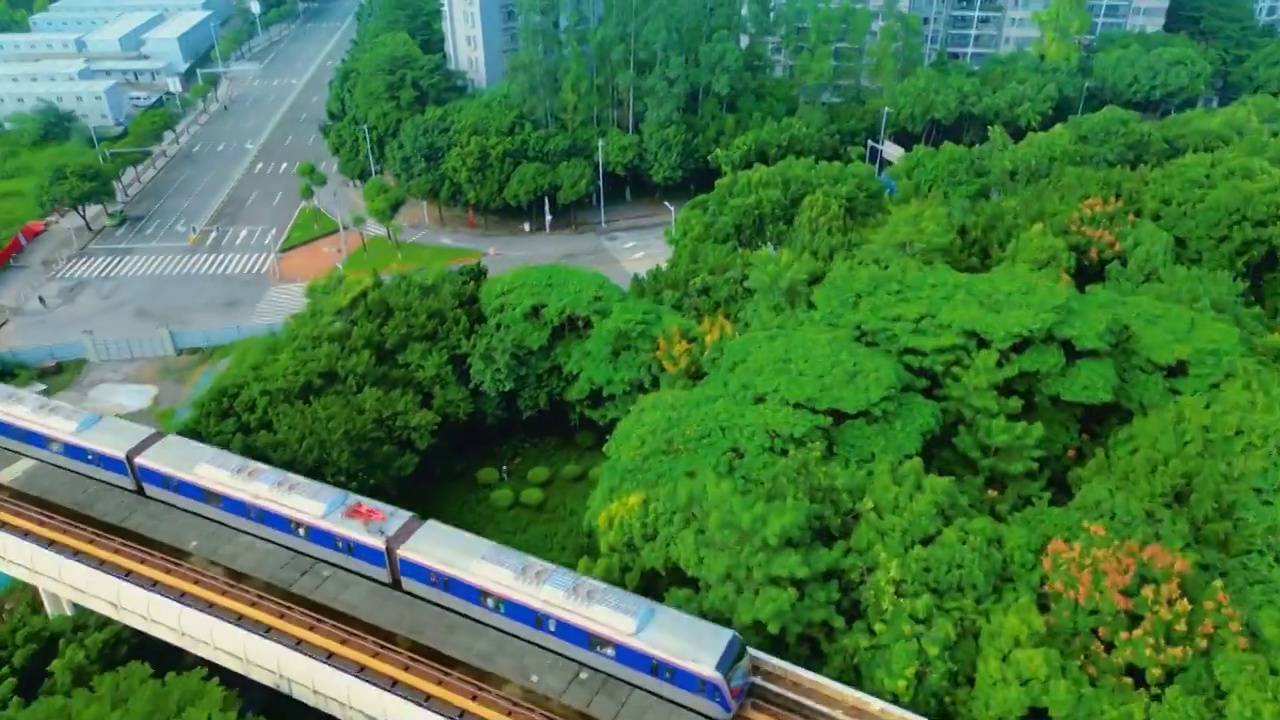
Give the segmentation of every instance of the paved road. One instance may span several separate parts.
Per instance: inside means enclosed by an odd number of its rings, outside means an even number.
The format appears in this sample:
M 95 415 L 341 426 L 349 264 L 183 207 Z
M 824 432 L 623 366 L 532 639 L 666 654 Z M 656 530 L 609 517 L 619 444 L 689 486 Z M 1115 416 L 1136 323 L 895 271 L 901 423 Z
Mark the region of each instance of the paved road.
M 341 57 L 355 24 L 351 18 L 356 3 L 345 0 L 317 6 L 290 34 L 254 62 L 240 64 L 228 77 L 232 87 L 229 111 L 216 113 L 155 179 L 126 205 L 130 221 L 120 228 L 103 233 L 91 246 L 94 255 L 140 254 L 158 256 L 175 254 L 178 248 L 189 251 L 191 228 L 202 228 L 197 245 L 205 246 L 221 202 L 242 177 L 257 177 L 265 167 L 259 168 L 254 160 L 275 135 L 299 132 L 291 127 L 310 115 L 309 127 L 313 132 L 322 116 L 324 87 L 331 72 L 319 72 Z M 296 182 L 292 182 L 289 211 L 281 221 L 268 213 L 234 231 L 243 240 L 237 250 L 242 253 L 271 252 L 296 206 Z M 77 277 L 113 277 L 112 273 L 124 273 L 122 262 L 112 269 L 105 263 L 97 265 L 99 274 L 67 275 Z M 93 273 L 87 264 L 81 263 L 83 273 Z M 169 269 L 177 274 L 184 271 L 175 265 Z

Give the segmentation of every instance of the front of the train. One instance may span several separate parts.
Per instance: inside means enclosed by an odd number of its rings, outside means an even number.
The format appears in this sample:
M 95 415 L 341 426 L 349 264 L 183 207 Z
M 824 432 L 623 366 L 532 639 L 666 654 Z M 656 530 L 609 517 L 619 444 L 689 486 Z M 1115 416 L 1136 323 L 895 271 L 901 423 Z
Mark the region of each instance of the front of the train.
M 732 703 L 735 709 L 743 702 L 752 680 L 751 661 L 746 643 L 738 635 L 735 639 L 736 648 L 733 660 L 729 665 L 729 670 L 726 675 L 726 681 Z

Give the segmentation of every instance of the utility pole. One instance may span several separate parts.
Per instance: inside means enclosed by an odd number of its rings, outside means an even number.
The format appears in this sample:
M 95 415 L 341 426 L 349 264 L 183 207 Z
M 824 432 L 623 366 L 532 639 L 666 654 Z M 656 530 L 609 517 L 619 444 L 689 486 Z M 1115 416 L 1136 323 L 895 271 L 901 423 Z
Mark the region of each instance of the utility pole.
M 371 179 L 377 175 L 377 167 L 374 160 L 369 129 L 369 125 L 363 125 L 363 130 L 368 158 Z
M 603 162 L 603 157 L 604 141 L 601 137 L 598 141 L 598 188 L 600 208 L 600 224 L 602 228 L 606 226 L 605 213 L 604 179 Z
M 1089 81 L 1085 81 L 1082 90 L 1076 115 L 1079 116 L 1083 114 L 1085 104 L 1090 83 Z

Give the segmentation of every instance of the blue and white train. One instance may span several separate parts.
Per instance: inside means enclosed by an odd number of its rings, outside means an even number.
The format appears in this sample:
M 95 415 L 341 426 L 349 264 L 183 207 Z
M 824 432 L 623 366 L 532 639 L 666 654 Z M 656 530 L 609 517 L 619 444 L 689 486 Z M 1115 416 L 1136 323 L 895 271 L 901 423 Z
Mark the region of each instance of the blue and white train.
M 441 523 L 422 520 L 412 513 L 184 438 L 114 417 L 103 416 L 0 383 L 0 447 L 164 502 L 377 580 L 558 653 L 717 720 L 732 717 L 743 701 L 752 678 L 748 649 L 740 634 Z

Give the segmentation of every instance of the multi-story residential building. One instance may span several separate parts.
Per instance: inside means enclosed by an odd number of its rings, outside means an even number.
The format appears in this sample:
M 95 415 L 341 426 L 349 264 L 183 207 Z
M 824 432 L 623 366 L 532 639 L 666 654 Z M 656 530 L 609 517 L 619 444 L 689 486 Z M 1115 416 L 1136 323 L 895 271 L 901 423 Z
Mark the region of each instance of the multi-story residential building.
M 446 54 L 453 68 L 464 73 L 473 87 L 487 87 L 498 83 L 505 77 L 506 56 L 518 46 L 517 19 L 515 0 L 441 0 Z
M 908 10 L 920 16 L 925 36 L 925 51 L 928 61 L 943 55 L 979 65 L 992 54 L 1030 48 L 1041 35 L 1034 15 L 1048 7 L 1050 0 L 911 0 Z M 1093 19 L 1085 39 L 1090 39 L 1107 32 L 1153 32 L 1162 30 L 1170 0 L 1088 0 L 1087 7 Z

